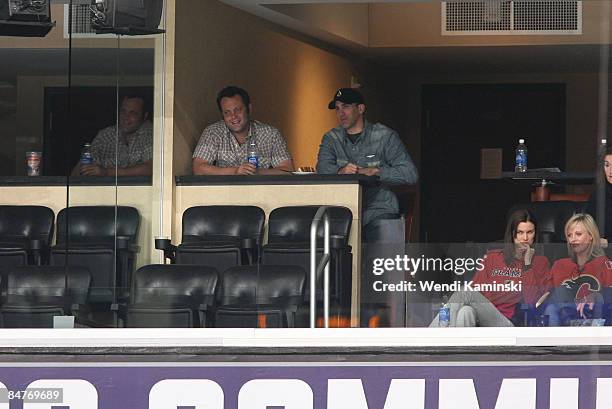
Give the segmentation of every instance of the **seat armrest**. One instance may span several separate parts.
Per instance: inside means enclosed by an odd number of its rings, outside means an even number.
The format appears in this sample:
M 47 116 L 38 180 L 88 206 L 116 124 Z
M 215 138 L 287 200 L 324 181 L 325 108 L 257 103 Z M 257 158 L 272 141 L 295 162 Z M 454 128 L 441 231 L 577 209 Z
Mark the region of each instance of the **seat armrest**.
M 330 235 L 330 248 L 335 249 L 342 249 L 346 247 L 347 243 L 346 237 L 342 235 Z
M 80 321 L 87 318 L 89 314 L 91 311 L 89 307 L 89 306 L 82 304 L 76 304 L 76 303 L 71 305 L 70 312 L 75 318 L 75 321 L 79 322 Z
M 242 238 L 240 243 L 241 251 L 246 254 L 249 265 L 253 265 L 257 258 L 259 250 L 259 244 L 256 239 L 250 238 Z
M 252 238 L 242 238 L 241 241 L 241 249 L 245 250 L 249 250 L 255 248 L 257 245 L 257 241 Z
M 200 325 L 203 328 L 208 327 L 208 325 L 214 315 L 214 307 L 208 304 L 200 304 L 197 309 Z
M 171 243 L 170 239 L 166 238 L 155 238 L 155 249 L 160 250 L 164 252 L 164 257 L 170 260 L 173 265 L 176 259 L 176 255 L 177 247 Z
M 45 248 L 44 241 L 39 239 L 30 239 L 29 244 L 28 242 L 29 247 L 29 251 L 33 261 L 34 265 L 42 265 L 42 253 Z

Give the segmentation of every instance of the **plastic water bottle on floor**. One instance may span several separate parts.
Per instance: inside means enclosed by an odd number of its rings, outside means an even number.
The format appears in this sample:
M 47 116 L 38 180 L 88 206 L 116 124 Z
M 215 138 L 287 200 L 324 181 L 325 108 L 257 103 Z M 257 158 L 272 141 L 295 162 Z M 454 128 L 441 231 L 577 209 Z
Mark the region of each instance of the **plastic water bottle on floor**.
M 442 304 L 440 308 L 438 316 L 439 320 L 439 327 L 449 327 L 450 325 L 450 308 L 448 304 L 448 301 L 446 295 L 445 297 L 444 295 Z
M 516 149 L 515 164 L 515 172 L 527 172 L 527 148 L 525 144 L 525 139 L 519 139 L 519 143 Z

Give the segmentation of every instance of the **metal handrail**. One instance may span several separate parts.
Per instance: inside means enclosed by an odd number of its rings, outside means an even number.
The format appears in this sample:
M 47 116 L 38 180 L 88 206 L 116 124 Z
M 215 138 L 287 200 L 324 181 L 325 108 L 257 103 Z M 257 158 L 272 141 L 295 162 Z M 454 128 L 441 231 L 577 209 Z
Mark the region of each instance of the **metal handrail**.
M 324 269 L 324 278 L 323 282 L 324 292 L 324 327 L 329 329 L 329 271 L 330 249 L 330 224 L 328 212 L 330 206 L 321 206 L 317 211 L 311 224 L 310 235 L 310 328 L 315 328 L 316 324 L 316 277 Z M 324 251 L 323 256 L 318 267 L 316 258 L 317 254 L 317 228 L 322 218 L 324 225 Z

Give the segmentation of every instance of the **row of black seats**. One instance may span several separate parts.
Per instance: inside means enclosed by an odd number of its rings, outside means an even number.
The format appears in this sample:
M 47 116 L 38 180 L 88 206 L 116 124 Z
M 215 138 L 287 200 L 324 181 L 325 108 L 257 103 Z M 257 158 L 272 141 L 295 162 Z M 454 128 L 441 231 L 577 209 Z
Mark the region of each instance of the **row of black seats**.
M 220 272 L 239 265 L 252 265 L 260 263 L 264 265 L 298 265 L 306 271 L 310 270 L 310 233 L 311 225 L 319 206 L 292 206 L 273 209 L 269 215 L 267 244 L 263 245 L 265 214 L 261 208 L 254 206 L 198 206 L 189 208 L 182 215 L 182 242 L 177 246 L 171 245 L 169 241 L 155 243 L 157 248 L 164 251 L 167 258 L 178 264 L 195 264 L 213 266 Z M 334 206 L 329 209 L 331 240 L 331 288 L 333 300 L 344 307 L 350 305 L 350 295 L 352 255 L 349 238 L 353 215 L 348 208 Z M 322 254 L 324 228 L 321 222 L 317 231 L 318 253 Z M 310 281 L 307 279 L 307 294 Z
M 112 322 L 125 327 L 187 328 L 194 327 L 294 327 L 297 310 L 303 303 L 306 272 L 298 266 L 242 266 L 234 267 L 220 274 L 212 267 L 192 265 L 149 265 L 141 268 L 135 273 L 132 291 L 128 301 L 118 305 L 114 312 L 117 319 Z M 91 275 L 87 269 L 79 267 L 29 266 L 9 268 L 4 280 L 0 310 L 0 326 L 7 328 L 40 327 L 52 327 L 54 316 L 74 315 L 78 324 L 90 325 L 90 299 Z
M 136 208 L 123 206 L 76 206 L 61 210 L 57 217 L 57 244 L 51 247 L 54 230 L 54 215 L 51 209 L 41 206 L 0 206 L 0 266 L 28 265 L 83 266 L 90 270 L 92 277 L 91 301 L 101 304 L 111 304 L 117 300 L 117 287 L 126 296 L 132 282 L 131 275 L 138 250 L 137 241 L 140 218 Z M 198 206 L 187 209 L 182 216 L 182 243 L 176 247 L 165 241 L 159 246 L 171 260 L 179 264 L 194 264 L 211 266 L 222 272 L 233 266 L 258 264 L 273 265 L 298 265 L 309 271 L 310 226 L 319 206 L 282 207 L 272 210 L 268 222 L 268 242 L 262 247 L 265 219 L 264 210 L 254 206 L 229 206 Z M 352 211 L 343 207 L 332 207 L 329 211 L 332 238 L 331 271 L 332 296 L 335 302 L 345 306 L 350 305 L 350 289 L 352 254 L 348 243 L 352 220 Z M 317 233 L 320 238 L 323 234 L 322 223 Z
M 114 301 L 112 289 L 118 287 L 129 288 L 130 277 L 135 261 L 135 255 L 138 251 L 137 243 L 140 220 L 139 211 L 133 207 L 121 206 L 76 206 L 63 209 L 57 215 L 57 237 L 55 246 L 51 246 L 54 233 L 55 216 L 52 210 L 43 206 L 12 206 L 2 205 L 0 209 L 0 267 L 35 265 L 71 266 L 83 266 L 90 270 L 92 281 L 91 299 L 95 302 L 110 303 Z

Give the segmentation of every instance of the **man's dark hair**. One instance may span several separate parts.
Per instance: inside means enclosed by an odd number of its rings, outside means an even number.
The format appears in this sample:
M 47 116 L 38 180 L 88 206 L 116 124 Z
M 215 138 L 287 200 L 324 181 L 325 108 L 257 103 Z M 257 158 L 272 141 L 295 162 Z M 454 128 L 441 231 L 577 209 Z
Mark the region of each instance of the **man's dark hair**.
M 150 97 L 135 93 L 125 93 L 127 94 L 122 94 L 121 97 L 120 101 L 122 102 L 127 99 L 140 99 L 143 103 L 143 116 L 151 118 L 152 114 L 152 108 L 151 99 Z
M 515 255 L 515 247 L 514 240 L 517 234 L 518 226 L 521 223 L 531 222 L 534 226 L 537 232 L 537 223 L 532 214 L 527 209 L 517 209 L 508 217 L 504 239 L 504 259 L 507 265 L 509 265 L 513 262 Z M 537 233 L 534 237 L 534 244 L 537 242 Z
M 248 114 L 250 110 L 249 106 L 251 102 L 250 97 L 247 91 L 239 87 L 235 86 L 227 86 L 220 91 L 217 95 L 216 101 L 220 112 L 222 112 L 221 104 L 221 100 L 226 97 L 229 98 L 233 97 L 237 95 L 240 96 L 247 110 Z

